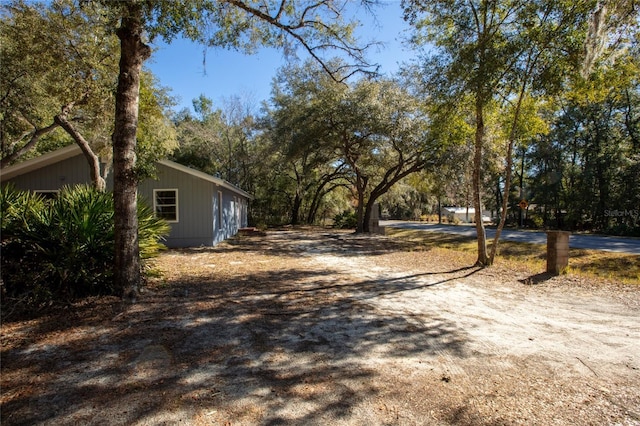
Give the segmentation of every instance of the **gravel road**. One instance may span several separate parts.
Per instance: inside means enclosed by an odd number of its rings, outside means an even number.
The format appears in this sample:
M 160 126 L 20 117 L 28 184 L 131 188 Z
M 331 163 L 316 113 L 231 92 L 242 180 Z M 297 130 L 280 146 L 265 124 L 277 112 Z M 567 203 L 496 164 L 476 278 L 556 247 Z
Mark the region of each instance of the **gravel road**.
M 105 425 L 209 424 L 216 425 L 514 425 L 548 424 L 639 425 L 640 421 L 640 297 L 639 287 L 540 275 L 533 271 L 470 268 L 456 253 L 436 249 L 426 252 L 403 251 L 390 239 L 324 231 L 286 230 L 235 240 L 212 249 L 168 251 L 156 265 L 164 274 L 134 306 L 124 306 L 112 297 L 99 299 L 33 319 L 5 322 L 2 331 L 2 425 Z

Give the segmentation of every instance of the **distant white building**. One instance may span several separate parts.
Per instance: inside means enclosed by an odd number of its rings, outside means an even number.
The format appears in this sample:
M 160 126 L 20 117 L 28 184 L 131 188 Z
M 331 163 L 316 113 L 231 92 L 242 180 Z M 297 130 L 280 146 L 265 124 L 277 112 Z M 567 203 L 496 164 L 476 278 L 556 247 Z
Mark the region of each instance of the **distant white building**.
M 471 207 L 442 207 L 442 215 L 447 218 L 450 222 L 455 222 L 456 220 L 462 223 L 472 223 L 476 221 L 474 220 L 475 214 L 475 209 Z M 483 222 L 491 222 L 491 218 L 487 216 L 483 215 Z

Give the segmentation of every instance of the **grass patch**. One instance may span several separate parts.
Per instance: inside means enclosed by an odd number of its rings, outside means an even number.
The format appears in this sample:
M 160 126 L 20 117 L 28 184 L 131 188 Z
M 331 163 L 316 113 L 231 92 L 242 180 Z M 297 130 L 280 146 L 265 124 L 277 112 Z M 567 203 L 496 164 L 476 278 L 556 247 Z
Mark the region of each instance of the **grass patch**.
M 603 278 L 631 284 L 640 284 L 640 256 L 631 254 L 615 253 L 596 250 L 570 249 L 569 267 L 567 273 L 591 277 Z M 475 238 L 468 236 L 386 227 L 386 235 L 403 241 L 407 250 L 415 250 L 426 251 L 437 248 L 472 253 L 477 253 L 477 242 Z M 546 267 L 546 245 L 501 240 L 498 247 L 498 255 L 495 261 L 496 265 L 503 265 L 507 264 L 514 267 L 525 267 L 532 271 L 544 271 Z M 489 250 L 492 244 L 488 244 Z
M 463 235 L 440 233 L 389 227 L 385 227 L 385 235 L 402 240 L 403 244 L 408 250 L 421 251 L 426 251 L 437 248 L 442 248 L 468 252 L 474 251 L 477 246 L 475 238 L 468 237 Z

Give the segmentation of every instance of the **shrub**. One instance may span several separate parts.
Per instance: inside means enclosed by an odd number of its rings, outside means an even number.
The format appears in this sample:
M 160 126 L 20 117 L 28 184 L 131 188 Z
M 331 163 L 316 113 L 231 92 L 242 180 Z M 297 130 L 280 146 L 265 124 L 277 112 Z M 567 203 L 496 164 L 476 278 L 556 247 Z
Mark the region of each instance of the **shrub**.
M 7 185 L 0 188 L 0 225 L 2 232 L 2 238 L 18 233 L 28 227 L 29 225 L 37 215 L 44 211 L 45 200 L 41 195 L 28 191 L 18 191 L 11 185 Z
M 161 251 L 167 248 L 162 242 L 170 231 L 170 225 L 163 219 L 155 216 L 152 208 L 139 199 L 138 202 L 138 220 L 140 257 L 144 260 L 150 259 L 157 256 Z
M 525 226 L 535 229 L 539 229 L 543 228 L 544 224 L 544 220 L 542 216 L 539 214 L 534 212 L 530 212 L 525 222 Z
M 31 306 L 51 301 L 66 301 L 91 295 L 117 294 L 118 290 L 114 287 L 113 278 L 114 252 L 113 199 L 111 193 L 99 192 L 88 186 L 63 187 L 56 199 L 47 201 L 28 192 L 18 191 L 10 187 L 2 189 L 0 202 L 2 209 L 1 277 L 4 285 L 3 296 L 19 298 Z M 156 218 L 150 208 L 139 202 L 139 236 L 141 258 L 147 259 L 156 255 L 163 246 L 160 241 L 170 228 L 163 220 Z
M 341 213 L 337 214 L 334 218 L 334 222 L 333 226 L 337 228 L 344 229 L 351 229 L 357 227 L 357 218 L 355 212 L 350 210 L 346 210 Z
M 619 223 L 609 227 L 604 232 L 609 235 L 624 236 L 640 237 L 640 227 L 636 226 L 632 226 L 628 224 L 624 223 Z

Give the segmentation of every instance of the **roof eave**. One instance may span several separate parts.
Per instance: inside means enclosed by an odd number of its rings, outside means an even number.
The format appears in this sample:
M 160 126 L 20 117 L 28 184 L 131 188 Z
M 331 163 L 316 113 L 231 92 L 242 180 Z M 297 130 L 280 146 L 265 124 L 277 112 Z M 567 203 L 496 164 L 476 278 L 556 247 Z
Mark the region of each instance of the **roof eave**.
M 19 163 L 17 164 L 0 169 L 0 180 L 5 180 L 14 178 L 38 169 L 76 156 L 82 154 L 80 147 L 76 143 L 68 146 L 42 155 Z
M 226 188 L 250 199 L 254 199 L 254 197 L 250 194 L 236 186 L 226 181 L 189 167 L 169 160 L 161 160 L 157 162 L 163 165 L 180 171 L 191 175 L 198 178 L 211 182 L 215 184 Z

